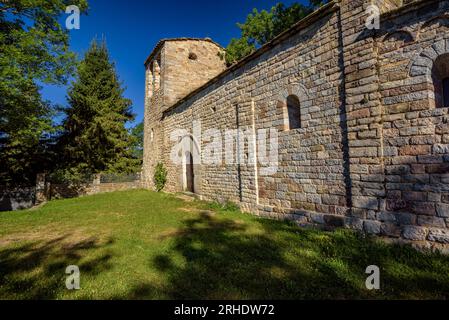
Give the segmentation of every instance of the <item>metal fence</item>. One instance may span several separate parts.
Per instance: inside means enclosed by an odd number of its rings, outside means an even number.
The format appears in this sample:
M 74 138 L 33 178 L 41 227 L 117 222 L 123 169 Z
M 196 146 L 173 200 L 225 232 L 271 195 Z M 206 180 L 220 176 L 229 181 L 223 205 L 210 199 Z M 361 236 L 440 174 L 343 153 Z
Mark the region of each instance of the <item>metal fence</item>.
M 100 183 L 129 183 L 139 181 L 140 181 L 141 175 L 140 173 L 134 173 L 132 174 L 101 174 L 100 181 Z

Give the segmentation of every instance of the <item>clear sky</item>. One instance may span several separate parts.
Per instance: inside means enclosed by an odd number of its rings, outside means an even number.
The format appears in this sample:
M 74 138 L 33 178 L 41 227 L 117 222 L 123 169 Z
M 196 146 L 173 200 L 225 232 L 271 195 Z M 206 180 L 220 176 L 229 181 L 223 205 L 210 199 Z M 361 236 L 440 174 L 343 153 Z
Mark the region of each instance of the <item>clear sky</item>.
M 309 3 L 305 0 L 296 1 L 287 0 L 183 0 L 89 0 L 90 9 L 88 15 L 81 16 L 81 29 L 70 31 L 71 47 L 81 58 L 94 37 L 105 37 L 107 42 L 111 57 L 115 63 L 118 74 L 126 89 L 125 96 L 133 101 L 133 111 L 136 115 L 136 123 L 142 121 L 144 112 L 144 61 L 161 38 L 185 37 L 211 38 L 225 47 L 232 37 L 239 37 L 240 33 L 235 23 L 245 21 L 246 17 L 254 7 L 261 9 L 269 9 L 278 2 L 288 5 L 294 2 Z M 53 87 L 44 87 L 43 92 L 44 97 L 54 103 L 66 105 L 66 87 Z

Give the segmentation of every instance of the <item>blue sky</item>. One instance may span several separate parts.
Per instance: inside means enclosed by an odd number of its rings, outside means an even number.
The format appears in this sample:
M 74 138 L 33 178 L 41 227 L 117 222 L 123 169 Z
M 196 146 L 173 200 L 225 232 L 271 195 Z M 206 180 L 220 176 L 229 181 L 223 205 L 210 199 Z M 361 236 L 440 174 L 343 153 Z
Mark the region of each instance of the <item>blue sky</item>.
M 136 123 L 142 121 L 144 112 L 144 61 L 161 38 L 184 37 L 209 37 L 225 47 L 232 37 L 239 37 L 240 33 L 236 25 L 237 22 L 244 22 L 247 15 L 255 7 L 259 9 L 269 9 L 280 0 L 193 0 L 189 1 L 173 0 L 160 1 L 146 0 L 89 0 L 90 7 L 88 15 L 81 17 L 81 30 L 70 30 L 71 44 L 71 49 L 81 57 L 94 37 L 105 37 L 107 42 L 111 57 L 116 64 L 116 68 L 121 80 L 126 88 L 125 96 L 133 101 L 133 111 L 136 115 Z M 52 87 L 43 87 L 43 96 L 54 103 L 66 105 L 66 87 Z M 284 0 L 284 4 L 288 5 L 294 2 L 309 2 L 305 0 L 298 1 Z

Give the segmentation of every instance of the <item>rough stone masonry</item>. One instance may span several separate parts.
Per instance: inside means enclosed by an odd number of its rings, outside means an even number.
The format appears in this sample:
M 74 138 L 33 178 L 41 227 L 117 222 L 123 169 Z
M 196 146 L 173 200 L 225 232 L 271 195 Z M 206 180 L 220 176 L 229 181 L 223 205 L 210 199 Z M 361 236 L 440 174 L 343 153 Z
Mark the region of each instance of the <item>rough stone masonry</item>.
M 430 248 L 448 250 L 449 239 L 449 1 L 401 1 L 339 0 L 324 6 L 254 53 L 231 67 L 226 68 L 221 47 L 210 39 L 181 38 L 161 40 L 145 63 L 146 74 L 145 147 L 143 179 L 147 188 L 152 188 L 155 164 L 162 162 L 168 170 L 167 192 L 191 191 L 208 200 L 231 201 L 239 204 L 245 210 L 261 216 L 295 221 L 299 225 L 321 225 L 331 227 L 346 227 Z M 276 129 L 278 141 L 277 172 L 265 175 L 259 162 L 208 164 L 195 161 L 195 155 L 201 153 L 208 141 L 195 138 L 194 133 L 199 125 L 202 132 L 212 129 L 224 132 L 231 129 L 258 132 L 263 129 Z M 189 153 L 181 164 L 172 162 L 172 151 L 179 142 L 172 139 L 173 131 L 183 129 L 192 135 L 191 145 L 197 152 Z M 370 16 L 369 5 L 377 5 L 380 10 L 380 29 L 368 29 L 365 23 Z M 260 146 L 247 139 L 243 151 Z M 215 142 L 224 147 L 224 140 Z

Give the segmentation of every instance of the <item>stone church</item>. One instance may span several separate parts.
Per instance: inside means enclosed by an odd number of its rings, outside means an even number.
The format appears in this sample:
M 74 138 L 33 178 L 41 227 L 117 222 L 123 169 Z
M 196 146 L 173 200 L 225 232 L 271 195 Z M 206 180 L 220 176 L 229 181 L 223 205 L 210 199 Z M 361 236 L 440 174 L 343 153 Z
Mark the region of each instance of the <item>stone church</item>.
M 301 226 L 345 227 L 429 248 L 446 249 L 449 242 L 449 1 L 439 0 L 336 0 L 322 7 L 252 54 L 227 69 L 223 56 L 225 49 L 210 39 L 177 38 L 161 40 L 145 62 L 146 74 L 145 139 L 143 178 L 147 188 L 154 188 L 153 178 L 155 166 L 162 162 L 168 171 L 167 192 L 189 191 L 206 200 L 230 201 L 239 204 L 242 209 L 260 216 L 293 221 Z M 253 133 L 227 146 L 225 134 L 214 142 L 220 159 L 228 149 L 239 149 L 246 158 L 251 157 L 253 161 L 223 161 L 214 163 L 200 160 L 210 142 L 203 134 L 211 130 L 224 133 L 228 131 Z M 258 158 L 260 151 L 249 157 L 249 150 L 272 149 L 256 141 L 259 132 L 265 132 L 277 140 L 275 170 L 270 171 Z M 179 162 L 173 160 L 173 151 L 183 138 L 177 138 L 175 133 L 184 131 L 192 149 L 181 149 Z M 378 27 L 368 24 L 372 19 L 379 22 Z M 204 133 L 198 138 L 195 132 Z

